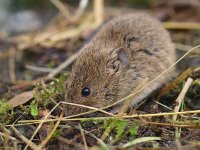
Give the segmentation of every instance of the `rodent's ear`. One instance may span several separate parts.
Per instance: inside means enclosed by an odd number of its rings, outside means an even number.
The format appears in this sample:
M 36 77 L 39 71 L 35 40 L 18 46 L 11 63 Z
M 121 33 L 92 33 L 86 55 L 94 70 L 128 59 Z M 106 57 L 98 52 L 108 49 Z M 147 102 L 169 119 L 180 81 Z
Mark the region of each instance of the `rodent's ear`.
M 108 68 L 110 68 L 114 74 L 116 72 L 123 66 L 127 67 L 129 64 L 129 60 L 127 52 L 122 48 L 117 48 L 113 49 L 109 54 L 109 58 L 110 57 L 107 66 L 108 64 Z
M 112 59 L 119 60 L 123 65 L 128 66 L 129 64 L 129 60 L 128 55 L 124 48 L 117 48 L 113 49 L 110 53 L 110 54 L 112 58 Z

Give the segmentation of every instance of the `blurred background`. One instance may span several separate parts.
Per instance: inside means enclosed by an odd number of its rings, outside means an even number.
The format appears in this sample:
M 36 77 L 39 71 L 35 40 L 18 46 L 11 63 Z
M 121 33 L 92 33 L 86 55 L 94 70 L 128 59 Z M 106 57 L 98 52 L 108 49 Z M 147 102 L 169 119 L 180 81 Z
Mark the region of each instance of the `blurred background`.
M 37 30 L 47 24 L 60 10 L 66 9 L 60 7 L 66 7 L 67 10 L 65 16 L 69 15 L 68 11 L 72 11 L 70 15 L 74 15 L 73 13 L 78 7 L 81 3 L 86 11 L 90 11 L 93 9 L 93 5 L 94 1 L 92 0 L 47 0 L 0 0 L 0 31 L 1 35 L 11 35 L 26 32 Z M 162 21 L 200 21 L 200 0 L 167 0 L 169 1 L 161 0 L 107 0 L 104 1 L 105 13 L 105 18 L 112 14 L 123 13 L 141 10 L 143 11 L 147 11 Z M 64 4 L 65 6 L 60 6 Z

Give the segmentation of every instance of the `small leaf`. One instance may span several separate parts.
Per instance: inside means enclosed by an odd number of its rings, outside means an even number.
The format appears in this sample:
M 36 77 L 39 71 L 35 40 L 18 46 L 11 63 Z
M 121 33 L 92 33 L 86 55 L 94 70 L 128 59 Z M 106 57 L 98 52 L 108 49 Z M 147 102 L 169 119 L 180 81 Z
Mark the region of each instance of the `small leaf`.
M 36 106 L 39 106 L 35 103 L 31 103 L 30 107 L 31 109 L 31 115 L 33 116 L 37 116 L 38 114 L 38 107 Z
M 35 93 L 35 92 L 33 89 L 32 91 L 24 92 L 20 94 L 17 95 L 8 101 L 7 103 L 10 104 L 12 108 L 13 108 L 26 103 L 27 102 L 32 99 Z

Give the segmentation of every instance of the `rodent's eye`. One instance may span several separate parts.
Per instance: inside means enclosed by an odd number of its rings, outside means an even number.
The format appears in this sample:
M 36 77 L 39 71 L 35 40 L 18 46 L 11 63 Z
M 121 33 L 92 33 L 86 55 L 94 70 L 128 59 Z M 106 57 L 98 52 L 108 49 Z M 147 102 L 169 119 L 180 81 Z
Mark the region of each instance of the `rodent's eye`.
M 85 86 L 82 90 L 81 95 L 85 97 L 89 95 L 91 92 L 90 88 L 86 87 Z

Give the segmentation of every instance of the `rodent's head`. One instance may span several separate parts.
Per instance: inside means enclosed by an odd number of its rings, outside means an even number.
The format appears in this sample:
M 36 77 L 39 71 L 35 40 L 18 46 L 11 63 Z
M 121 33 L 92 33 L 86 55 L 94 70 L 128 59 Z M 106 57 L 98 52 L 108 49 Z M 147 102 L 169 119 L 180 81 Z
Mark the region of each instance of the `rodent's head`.
M 116 48 L 109 51 L 91 51 L 88 49 L 84 50 L 80 56 L 77 60 L 72 69 L 72 72 L 69 77 L 66 83 L 66 88 L 65 101 L 68 102 L 79 104 L 96 107 L 98 108 L 106 106 L 112 103 L 117 100 L 119 87 L 118 83 L 120 78 L 124 73 L 128 64 L 128 56 L 123 48 Z M 75 114 L 86 111 L 82 107 L 66 105 L 64 105 L 65 113 L 69 115 Z

